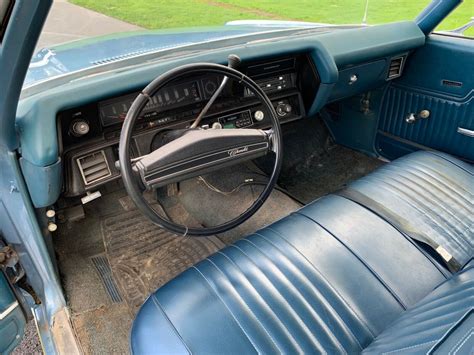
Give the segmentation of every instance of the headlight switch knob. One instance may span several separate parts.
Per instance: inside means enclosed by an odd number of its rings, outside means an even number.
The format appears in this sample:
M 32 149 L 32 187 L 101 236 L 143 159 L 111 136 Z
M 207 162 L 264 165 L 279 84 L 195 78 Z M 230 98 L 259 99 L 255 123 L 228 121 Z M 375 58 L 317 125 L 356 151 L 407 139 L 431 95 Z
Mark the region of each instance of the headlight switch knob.
M 90 129 L 90 127 L 88 123 L 84 120 L 80 120 L 73 122 L 71 128 L 71 132 L 74 136 L 79 137 L 84 135 L 88 133 Z

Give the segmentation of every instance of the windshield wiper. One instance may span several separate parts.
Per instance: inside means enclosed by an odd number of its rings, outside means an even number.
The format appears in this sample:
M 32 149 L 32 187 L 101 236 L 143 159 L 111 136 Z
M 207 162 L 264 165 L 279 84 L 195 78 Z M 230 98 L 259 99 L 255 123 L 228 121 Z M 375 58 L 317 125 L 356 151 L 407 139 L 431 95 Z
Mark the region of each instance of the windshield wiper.
M 462 35 L 464 35 L 464 31 L 465 32 L 470 28 L 474 26 L 474 17 L 471 17 L 470 21 L 464 25 L 458 28 L 451 30 L 445 32 L 447 32 L 454 33 Z

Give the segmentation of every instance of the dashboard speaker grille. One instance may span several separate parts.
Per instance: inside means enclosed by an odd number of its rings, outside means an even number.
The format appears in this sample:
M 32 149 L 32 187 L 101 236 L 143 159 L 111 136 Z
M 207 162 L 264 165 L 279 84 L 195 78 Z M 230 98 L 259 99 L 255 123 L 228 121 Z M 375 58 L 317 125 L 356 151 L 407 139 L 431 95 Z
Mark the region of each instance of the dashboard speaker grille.
M 111 176 L 111 172 L 104 152 L 102 149 L 101 151 L 95 152 L 77 159 L 78 165 L 85 184 L 88 185 L 110 176 Z
M 391 60 L 388 72 L 387 79 L 393 79 L 401 76 L 404 63 L 405 59 L 405 55 L 400 57 L 394 58 Z

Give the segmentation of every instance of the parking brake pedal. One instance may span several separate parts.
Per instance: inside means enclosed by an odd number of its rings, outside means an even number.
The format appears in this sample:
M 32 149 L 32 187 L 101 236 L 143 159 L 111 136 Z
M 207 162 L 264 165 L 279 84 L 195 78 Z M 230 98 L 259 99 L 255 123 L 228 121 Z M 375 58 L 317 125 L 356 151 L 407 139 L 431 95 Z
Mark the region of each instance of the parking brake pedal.
M 101 195 L 100 191 L 90 192 L 88 191 L 86 195 L 87 196 L 82 197 L 81 200 L 82 204 L 85 204 L 90 202 L 100 197 L 101 197 Z

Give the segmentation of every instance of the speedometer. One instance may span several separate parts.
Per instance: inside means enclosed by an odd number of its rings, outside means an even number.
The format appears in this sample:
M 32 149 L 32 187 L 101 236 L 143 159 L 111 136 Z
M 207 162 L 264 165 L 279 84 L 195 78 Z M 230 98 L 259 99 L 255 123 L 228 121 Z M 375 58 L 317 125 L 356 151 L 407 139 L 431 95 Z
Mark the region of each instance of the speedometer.
M 132 94 L 125 97 L 121 97 L 118 102 L 116 99 L 103 102 L 99 103 L 99 110 L 101 121 L 103 126 L 109 126 L 121 122 L 125 119 L 127 113 L 133 101 L 137 94 Z
M 152 116 L 163 110 L 185 105 L 201 101 L 199 86 L 197 81 L 193 81 L 166 87 L 150 98 L 149 102 L 145 107 L 143 111 L 143 116 Z M 99 105 L 99 110 L 101 121 L 103 126 L 108 126 L 123 122 L 129 109 L 133 101 L 139 93 L 135 93 L 129 95 L 101 102 Z

